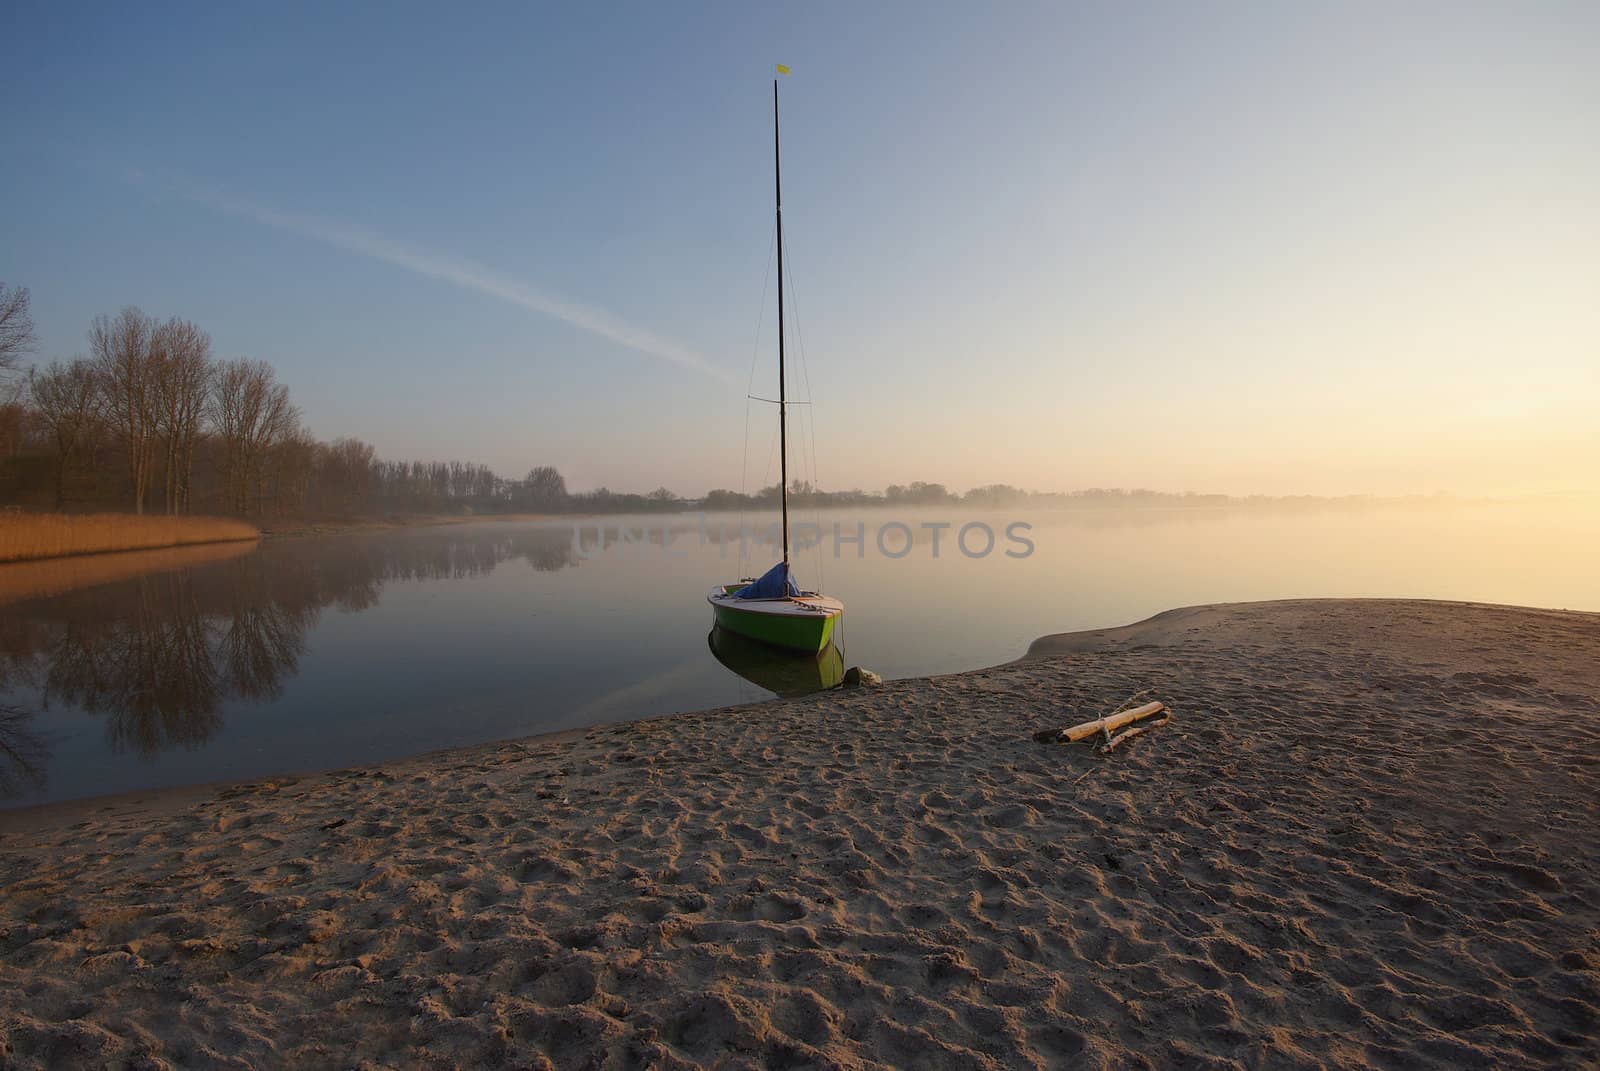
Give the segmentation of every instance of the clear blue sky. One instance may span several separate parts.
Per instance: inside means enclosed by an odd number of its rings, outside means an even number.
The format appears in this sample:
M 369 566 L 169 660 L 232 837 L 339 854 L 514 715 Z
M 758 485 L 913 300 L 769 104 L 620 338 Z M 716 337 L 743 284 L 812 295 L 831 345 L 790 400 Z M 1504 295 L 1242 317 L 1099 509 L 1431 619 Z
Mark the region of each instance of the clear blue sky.
M 506 475 L 555 462 L 577 487 L 739 487 L 747 376 L 759 352 L 756 394 L 773 391 L 772 289 L 762 296 L 771 240 L 771 65 L 783 61 L 786 220 L 825 486 L 875 486 L 916 479 L 1064 488 L 1106 483 L 1234 492 L 1491 491 L 1598 485 L 1600 379 L 1600 4 L 909 6 L 511 5 L 111 6 L 10 4 L 0 47 L 0 278 L 32 288 L 42 359 L 80 352 L 90 317 L 129 304 L 198 321 L 223 355 L 269 359 L 319 436 L 359 435 L 388 456 L 484 460 Z M 751 432 L 751 455 L 764 458 L 771 435 Z

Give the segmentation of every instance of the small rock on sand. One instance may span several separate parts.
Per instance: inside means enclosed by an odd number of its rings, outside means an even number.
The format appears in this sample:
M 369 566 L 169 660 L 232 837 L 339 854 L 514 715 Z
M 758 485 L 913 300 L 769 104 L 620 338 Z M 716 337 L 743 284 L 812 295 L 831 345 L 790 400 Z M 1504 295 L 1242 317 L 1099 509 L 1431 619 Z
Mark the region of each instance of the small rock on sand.
M 847 669 L 843 677 L 842 686 L 846 688 L 871 687 L 882 686 L 883 680 L 881 676 L 870 670 L 858 666 Z

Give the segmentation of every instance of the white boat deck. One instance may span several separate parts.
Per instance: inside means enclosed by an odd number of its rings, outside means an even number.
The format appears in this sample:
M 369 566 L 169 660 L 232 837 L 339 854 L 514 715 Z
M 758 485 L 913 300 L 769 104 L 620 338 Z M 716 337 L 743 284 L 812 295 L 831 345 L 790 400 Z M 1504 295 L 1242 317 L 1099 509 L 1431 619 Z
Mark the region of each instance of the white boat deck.
M 713 605 L 763 614 L 809 617 L 818 614 L 830 616 L 841 614 L 845 608 L 840 600 L 825 595 L 815 594 L 773 599 L 738 599 L 723 585 L 717 585 L 707 595 L 708 602 Z M 744 585 L 735 585 L 732 590 L 736 591 Z

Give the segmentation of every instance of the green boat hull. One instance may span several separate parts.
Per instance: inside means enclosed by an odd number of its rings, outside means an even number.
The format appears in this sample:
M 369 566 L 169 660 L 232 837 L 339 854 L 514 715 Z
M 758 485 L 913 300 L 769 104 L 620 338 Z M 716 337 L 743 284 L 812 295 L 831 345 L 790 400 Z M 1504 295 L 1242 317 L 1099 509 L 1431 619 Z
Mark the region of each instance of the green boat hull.
M 717 625 L 739 635 L 780 648 L 816 654 L 822 650 L 832 641 L 838 614 L 792 615 L 766 614 L 722 604 L 713 605 L 715 621 Z

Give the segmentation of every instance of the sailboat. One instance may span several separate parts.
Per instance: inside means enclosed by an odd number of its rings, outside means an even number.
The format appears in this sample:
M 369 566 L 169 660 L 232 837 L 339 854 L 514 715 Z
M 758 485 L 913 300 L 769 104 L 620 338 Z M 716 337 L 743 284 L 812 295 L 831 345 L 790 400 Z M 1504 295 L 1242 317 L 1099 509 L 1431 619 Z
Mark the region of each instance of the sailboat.
M 787 409 L 785 367 L 783 252 L 783 230 L 781 208 L 781 164 L 778 105 L 778 86 L 776 77 L 773 84 L 774 122 L 775 201 L 778 296 L 778 359 L 782 560 L 757 579 L 717 585 L 707 595 L 717 627 L 780 648 L 814 654 L 826 649 L 845 610 L 842 601 L 817 592 L 800 589 L 791 572 L 788 512 L 787 447 Z

